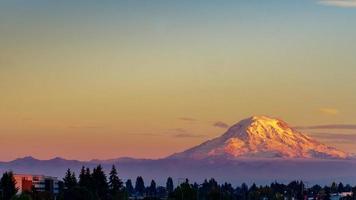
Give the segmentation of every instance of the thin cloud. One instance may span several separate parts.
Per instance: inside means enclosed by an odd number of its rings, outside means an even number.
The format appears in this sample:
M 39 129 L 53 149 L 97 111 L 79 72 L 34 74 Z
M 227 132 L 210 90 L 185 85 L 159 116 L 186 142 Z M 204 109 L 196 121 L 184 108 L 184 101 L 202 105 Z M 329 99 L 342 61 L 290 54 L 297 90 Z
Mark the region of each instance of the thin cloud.
M 220 121 L 218 121 L 214 123 L 213 126 L 216 127 L 226 129 L 230 127 L 228 124 Z
M 295 129 L 341 129 L 352 130 L 356 130 L 356 124 L 330 124 L 326 125 L 321 125 L 311 126 L 307 126 L 295 127 Z
M 317 2 L 320 3 L 318 4 L 329 6 L 333 6 L 345 8 L 356 8 L 356 0 L 322 0 Z
M 173 129 L 170 129 L 170 131 L 178 132 L 182 133 L 183 131 L 183 133 L 187 132 L 185 129 L 181 128 L 177 128 Z
M 197 121 L 197 119 L 188 117 L 180 117 L 177 119 L 181 120 L 186 121 Z
M 158 132 L 145 132 L 131 133 L 132 135 L 136 135 L 154 137 L 166 137 L 183 138 L 199 138 L 206 137 L 206 135 L 200 134 L 194 134 L 182 128 L 177 128 L 173 129 L 169 129 L 166 131 L 160 133 Z
M 156 133 L 129 133 L 132 135 L 147 136 L 164 136 L 162 134 Z
M 68 128 L 73 129 L 100 129 L 105 127 L 102 126 L 87 126 L 75 125 L 71 125 L 73 126 L 69 126 Z
M 349 134 L 331 133 L 326 133 L 323 132 L 319 133 L 311 133 L 310 135 L 313 137 L 324 140 L 336 143 L 354 143 L 352 142 L 356 140 L 356 134 Z
M 201 138 L 207 136 L 205 135 L 199 134 L 185 133 L 181 133 L 179 134 L 172 135 L 175 137 L 178 138 Z
M 334 108 L 321 108 L 320 107 L 319 112 L 325 115 L 327 115 L 334 116 L 339 114 L 340 112 L 338 109 Z
M 206 135 L 199 134 L 195 134 L 191 133 L 187 130 L 182 128 L 174 128 L 176 129 L 171 129 L 169 130 L 174 132 L 172 133 L 174 134 L 170 133 L 172 137 L 181 138 L 196 138 L 205 137 Z

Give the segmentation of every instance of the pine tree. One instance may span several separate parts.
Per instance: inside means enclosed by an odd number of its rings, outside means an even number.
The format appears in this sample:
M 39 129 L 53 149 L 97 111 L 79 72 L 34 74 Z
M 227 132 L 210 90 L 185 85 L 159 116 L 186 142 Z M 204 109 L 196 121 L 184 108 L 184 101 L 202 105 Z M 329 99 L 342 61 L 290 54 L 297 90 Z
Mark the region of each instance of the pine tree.
M 128 179 L 125 184 L 127 192 L 131 197 L 134 192 L 134 190 L 131 179 Z
M 345 188 L 343 184 L 343 183 L 340 182 L 338 186 L 338 192 L 340 193 L 345 192 Z
M 64 178 L 63 179 L 65 189 L 70 189 L 76 186 L 77 185 L 77 181 L 74 171 L 73 174 L 69 168 L 66 173 Z
M 151 197 L 155 197 L 156 195 L 156 184 L 154 180 L 152 180 L 150 185 L 148 189 L 149 190 L 149 194 Z
M 82 166 L 79 176 L 79 185 L 83 187 L 85 187 L 85 183 L 86 181 L 85 178 L 86 180 L 85 173 L 86 173 L 85 168 L 86 167 Z
M 87 189 L 91 190 L 92 188 L 91 173 L 89 168 L 86 168 L 83 166 L 80 173 L 79 178 L 79 184 L 81 187 L 85 187 Z
M 338 191 L 338 186 L 336 182 L 333 182 L 330 188 L 330 192 L 333 193 L 337 193 Z
M 85 184 L 87 188 L 92 190 L 93 188 L 93 183 L 92 176 L 91 172 L 89 168 L 86 168 L 85 176 L 86 182 Z
M 181 183 L 174 191 L 170 196 L 171 198 L 181 200 L 179 199 L 190 200 L 196 200 L 198 195 L 197 191 L 196 186 L 194 186 L 190 184 L 188 179 L 186 179 L 185 182 Z
M 12 172 L 5 172 L 2 177 L 0 181 L 0 187 L 2 191 L 1 197 L 2 195 L 2 200 L 9 200 L 18 192 L 18 188 L 16 188 L 16 182 Z
M 71 181 L 73 185 L 73 186 L 77 186 L 78 182 L 76 176 L 74 172 L 73 171 L 71 177 Z
M 92 177 L 92 181 L 95 192 L 95 195 L 102 200 L 104 200 L 108 198 L 108 189 L 109 191 L 107 180 L 105 173 L 104 173 L 101 165 L 98 165 L 97 167 L 93 169 Z
M 246 183 L 242 183 L 241 185 L 241 189 L 240 194 L 241 192 L 241 198 L 242 200 L 246 200 L 248 197 L 248 193 L 249 189 Z
M 168 194 L 172 193 L 174 189 L 173 180 L 170 176 L 169 178 L 168 176 L 166 184 L 166 189 L 168 193 Z
M 114 165 L 113 164 L 111 171 L 110 170 L 109 183 L 109 190 L 111 194 L 112 195 L 116 195 L 120 193 L 122 189 L 123 185 L 122 181 L 119 179 L 117 171 Z
M 136 180 L 135 189 L 135 190 L 138 194 L 142 196 L 144 194 L 145 188 L 144 181 L 142 177 L 140 176 L 138 176 Z

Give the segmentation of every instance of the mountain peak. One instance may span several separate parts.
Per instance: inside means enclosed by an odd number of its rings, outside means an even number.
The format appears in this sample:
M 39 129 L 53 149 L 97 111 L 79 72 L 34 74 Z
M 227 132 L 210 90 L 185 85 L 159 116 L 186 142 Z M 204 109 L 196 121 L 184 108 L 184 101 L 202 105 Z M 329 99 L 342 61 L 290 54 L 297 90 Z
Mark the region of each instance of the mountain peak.
M 325 145 L 298 131 L 291 128 L 287 123 L 282 120 L 266 116 L 252 116 L 252 117 L 242 120 L 228 129 L 228 131 L 221 136 L 212 140 L 206 142 L 196 147 L 190 149 L 184 152 L 173 155 L 172 157 L 186 157 L 202 159 L 202 158 L 215 157 L 221 157 L 238 158 L 242 157 L 255 158 L 310 158 L 345 158 L 348 156 L 346 153 L 331 147 Z
M 262 126 L 267 126 L 271 125 L 276 126 L 288 126 L 288 124 L 282 120 L 263 115 L 260 115 L 256 116 L 252 116 L 249 118 L 242 120 L 233 126 L 239 125 L 237 126 L 246 125 L 258 124 Z
M 267 116 L 263 115 L 258 115 L 260 116 L 253 116 L 246 119 L 240 121 L 231 127 L 231 128 L 238 127 L 244 127 L 256 125 L 263 126 L 270 126 L 281 127 L 286 128 L 290 126 L 285 122 L 285 121 Z
M 277 119 L 264 115 L 254 115 L 256 116 L 251 116 L 249 119 L 253 121 L 276 121 Z
M 27 161 L 32 160 L 38 160 L 32 156 L 26 156 L 24 157 L 15 159 L 18 160 L 29 160 Z

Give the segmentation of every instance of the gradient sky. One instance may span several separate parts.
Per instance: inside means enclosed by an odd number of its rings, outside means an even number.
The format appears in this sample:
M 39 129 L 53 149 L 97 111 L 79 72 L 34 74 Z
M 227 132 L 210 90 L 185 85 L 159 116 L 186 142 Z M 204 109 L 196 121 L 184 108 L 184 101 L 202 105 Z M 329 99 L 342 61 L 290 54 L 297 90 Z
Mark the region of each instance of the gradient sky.
M 59 156 L 74 159 L 111 158 L 125 156 L 152 158 L 162 157 L 187 148 L 223 133 L 227 126 L 253 115 L 268 115 L 283 119 L 294 126 L 304 126 L 303 130 L 324 142 L 356 154 L 356 127 L 339 125 L 356 123 L 356 0 L 270 0 L 266 1 L 256 0 L 194 0 L 125 0 L 83 1 L 63 0 L 59 1 L 39 0 L 0 0 L 0 160 L 9 160 L 28 155 L 43 159 Z M 317 125 L 333 125 L 328 127 L 308 127 Z

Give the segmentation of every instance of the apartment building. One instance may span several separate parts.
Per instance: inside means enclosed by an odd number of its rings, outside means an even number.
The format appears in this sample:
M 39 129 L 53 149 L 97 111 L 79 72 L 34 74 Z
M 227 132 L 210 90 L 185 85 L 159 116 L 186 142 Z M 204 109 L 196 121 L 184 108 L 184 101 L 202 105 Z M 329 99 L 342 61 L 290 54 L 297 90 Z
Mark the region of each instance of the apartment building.
M 33 187 L 36 191 L 41 192 L 49 192 L 53 194 L 59 194 L 58 181 L 57 177 L 46 176 L 42 175 L 21 174 L 14 174 L 14 177 L 16 181 L 16 187 L 19 189 L 18 192 L 21 193 L 25 191 L 32 191 Z

